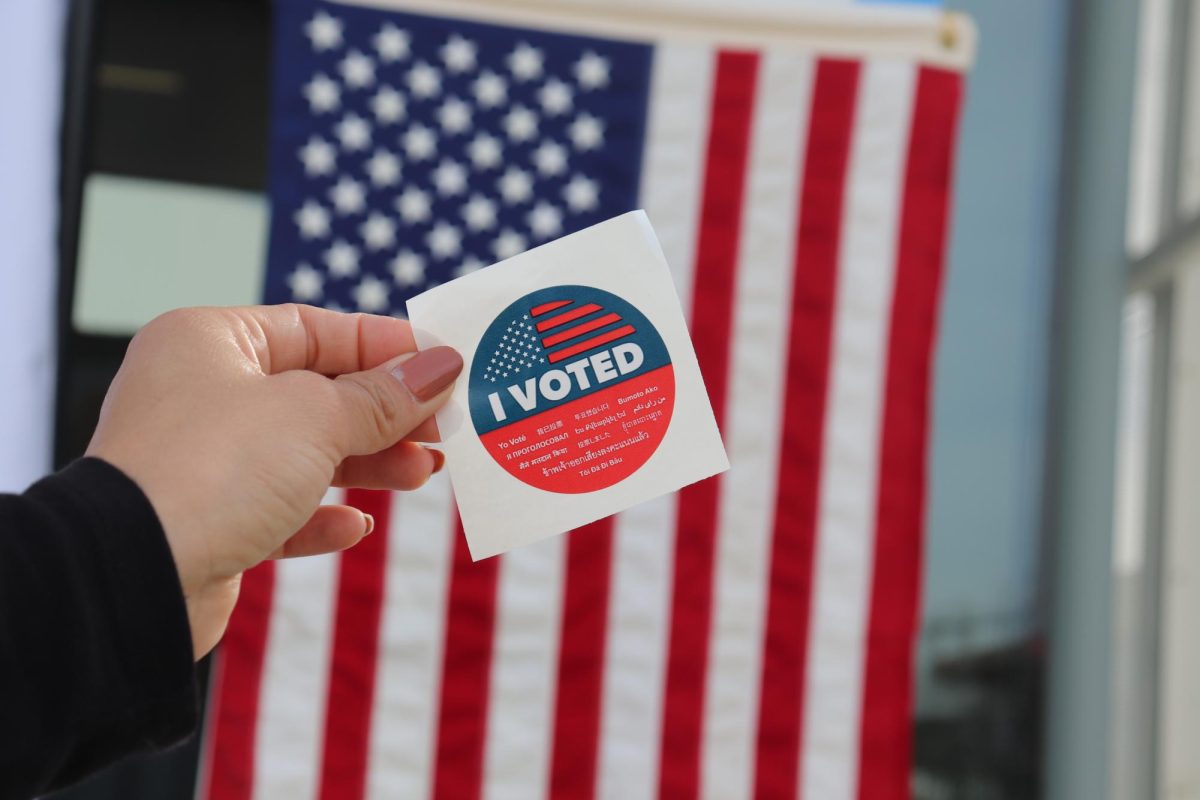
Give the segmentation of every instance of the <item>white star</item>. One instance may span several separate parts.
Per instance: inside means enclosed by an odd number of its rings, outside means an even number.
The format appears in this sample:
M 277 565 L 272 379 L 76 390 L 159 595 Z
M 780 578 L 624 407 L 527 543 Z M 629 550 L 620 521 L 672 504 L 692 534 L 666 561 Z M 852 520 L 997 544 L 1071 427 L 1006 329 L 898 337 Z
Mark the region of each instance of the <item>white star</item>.
M 523 252 L 527 246 L 525 238 L 520 234 L 510 229 L 506 229 L 492 242 L 492 248 L 498 260 L 503 260 Z M 507 349 L 511 350 L 511 346 Z
M 458 35 L 452 35 L 439 51 L 449 72 L 458 73 L 466 72 L 474 68 L 476 63 L 477 48 L 474 43 Z
M 357 273 L 359 268 L 359 251 L 353 246 L 342 240 L 336 240 L 324 254 L 324 259 L 330 273 L 338 277 L 346 277 Z
M 370 58 L 355 49 L 349 53 L 340 63 L 339 70 L 347 87 L 354 89 L 364 88 L 374 83 L 375 77 L 374 63 Z
M 562 213 L 557 207 L 544 202 L 538 202 L 527 216 L 527 222 L 535 236 L 544 239 L 552 238 L 560 233 L 562 228 Z
M 335 132 L 341 142 L 343 149 L 351 152 L 365 149 L 371 142 L 371 129 L 366 120 L 354 114 L 347 114 L 335 127 Z
M 389 23 L 383 26 L 373 38 L 373 43 L 382 61 L 387 62 L 397 61 L 408 56 L 410 51 L 411 37 L 408 32 L 397 28 Z
M 403 136 L 403 145 L 409 158 L 414 161 L 419 161 L 429 159 L 435 154 L 437 147 L 436 136 L 432 130 L 420 124 L 414 124 Z
M 598 204 L 599 188 L 594 180 L 576 174 L 564 189 L 564 196 L 570 209 L 575 212 L 580 212 L 594 210 Z
M 480 194 L 474 194 L 471 198 L 462 208 L 462 215 L 469 229 L 473 232 L 479 232 L 495 227 L 497 211 L 495 202 Z
M 533 161 L 542 176 L 556 176 L 562 174 L 567 168 L 567 150 L 561 145 L 551 141 L 545 141 L 533 152 Z
M 377 212 L 373 212 L 360 228 L 360 233 L 369 250 L 376 251 L 390 247 L 395 243 L 395 223 L 387 217 Z
M 432 180 L 439 194 L 445 197 L 457 195 L 465 191 L 467 180 L 467 170 L 460 163 L 444 159 L 432 173 Z
M 335 164 L 335 150 L 331 144 L 317 137 L 312 137 L 299 152 L 299 157 L 304 164 L 306 174 L 310 176 L 326 175 L 333 171 Z
M 515 105 L 504 118 L 503 124 L 510 139 L 519 142 L 529 141 L 537 134 L 538 126 L 537 116 L 531 110 L 519 105 Z
M 406 112 L 406 104 L 404 96 L 391 87 L 385 86 L 378 90 L 371 101 L 372 111 L 380 124 L 394 123 L 402 119 Z
M 533 80 L 541 76 L 543 69 L 543 52 L 522 41 L 507 58 L 509 69 L 518 80 L 525 81 Z
M 597 117 L 582 112 L 569 126 L 569 135 L 576 148 L 580 150 L 589 150 L 594 149 L 603 143 L 603 124 Z
M 454 271 L 455 277 L 463 277 L 479 270 L 486 266 L 481 260 L 473 256 L 468 256 Z
M 372 157 L 366 163 L 366 170 L 374 187 L 384 187 L 394 185 L 399 180 L 401 168 L 399 160 L 394 154 L 383 150 L 376 150 Z
M 309 200 L 296 212 L 293 218 L 299 229 L 302 239 L 322 238 L 329 234 L 330 224 L 330 216 L 328 211 L 314 201 Z
M 504 78 L 493 72 L 485 69 L 473 83 L 472 90 L 479 105 L 483 108 L 494 108 L 504 103 L 507 98 L 507 84 Z
M 588 50 L 574 66 L 573 70 L 577 80 L 583 89 L 589 90 L 606 87 L 609 82 L 609 75 L 610 65 L 608 59 Z
M 410 186 L 396 199 L 396 207 L 401 217 L 405 222 L 413 224 L 429 220 L 431 203 L 428 193 L 414 186 Z
M 329 194 L 335 208 L 339 214 L 346 215 L 360 213 L 365 207 L 365 191 L 362 184 L 346 176 L 342 176 L 334 187 L 330 189 Z
M 448 133 L 454 134 L 466 131 L 471 126 L 471 110 L 468 104 L 457 98 L 451 97 L 446 100 L 439 109 L 437 113 L 439 124 Z
M 457 256 L 461 251 L 461 232 L 455 227 L 444 222 L 437 222 L 426 236 L 426 243 L 433 255 L 440 259 L 447 259 Z
M 482 170 L 497 167 L 500 163 L 502 154 L 500 140 L 486 133 L 479 133 L 468 146 L 469 155 L 475 167 Z
M 310 105 L 312 113 L 319 113 L 331 111 L 337 108 L 340 103 L 340 90 L 338 84 L 323 74 L 316 74 L 304 88 L 303 92 Z
M 287 279 L 288 284 L 294 300 L 301 302 L 313 302 L 319 300 L 323 293 L 323 278 L 320 272 L 308 265 L 301 263 Z
M 342 41 L 342 22 L 328 14 L 324 12 L 319 12 L 305 25 L 305 31 L 315 51 L 323 51 L 338 47 Z
M 510 167 L 501 177 L 498 182 L 498 187 L 506 203 L 517 204 L 528 200 L 532 193 L 532 179 L 528 173 L 518 168 Z
M 393 277 L 397 284 L 403 286 L 413 286 L 425 281 L 425 264 L 423 258 L 411 250 L 406 249 L 399 252 L 390 265 Z
M 387 308 L 388 302 L 389 287 L 383 282 L 373 276 L 366 276 L 355 288 L 352 293 L 359 310 L 370 313 L 381 312 Z
M 422 61 L 415 64 L 409 71 L 407 75 L 407 82 L 411 92 L 417 99 L 427 99 L 439 93 L 441 89 L 441 77 L 439 71 L 427 63 Z
M 566 113 L 572 108 L 572 90 L 567 84 L 555 78 L 550 78 L 538 92 L 539 101 L 545 113 L 552 116 Z

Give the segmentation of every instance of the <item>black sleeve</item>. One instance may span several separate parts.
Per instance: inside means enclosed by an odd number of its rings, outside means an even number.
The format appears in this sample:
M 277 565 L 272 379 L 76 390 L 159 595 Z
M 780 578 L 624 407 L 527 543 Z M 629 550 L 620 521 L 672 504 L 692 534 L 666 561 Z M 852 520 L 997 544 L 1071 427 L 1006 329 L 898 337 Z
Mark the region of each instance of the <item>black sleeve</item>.
M 34 485 L 23 496 L 0 495 L 0 799 L 25 798 L 71 783 L 133 751 L 169 745 L 187 736 L 196 727 L 197 701 L 192 650 L 184 600 L 171 553 L 155 511 L 139 487 L 119 470 L 100 459 L 84 458 Z

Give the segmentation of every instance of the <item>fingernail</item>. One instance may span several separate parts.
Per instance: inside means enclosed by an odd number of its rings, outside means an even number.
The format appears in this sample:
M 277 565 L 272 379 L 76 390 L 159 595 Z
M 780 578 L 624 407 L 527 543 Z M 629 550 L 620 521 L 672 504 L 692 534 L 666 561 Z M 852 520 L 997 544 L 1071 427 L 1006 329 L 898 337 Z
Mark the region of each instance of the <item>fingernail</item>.
M 405 385 L 415 398 L 422 402 L 433 399 L 456 379 L 463 367 L 462 357 L 452 347 L 438 346 L 419 352 L 392 369 L 392 374 Z
M 370 514 L 364 513 L 365 522 L 366 528 L 363 536 L 369 535 L 373 531 L 375 526 L 375 522 L 373 516 Z
M 426 448 L 433 458 L 434 465 L 431 472 L 435 474 L 442 470 L 445 464 L 445 456 L 443 452 L 439 450 L 431 448 Z

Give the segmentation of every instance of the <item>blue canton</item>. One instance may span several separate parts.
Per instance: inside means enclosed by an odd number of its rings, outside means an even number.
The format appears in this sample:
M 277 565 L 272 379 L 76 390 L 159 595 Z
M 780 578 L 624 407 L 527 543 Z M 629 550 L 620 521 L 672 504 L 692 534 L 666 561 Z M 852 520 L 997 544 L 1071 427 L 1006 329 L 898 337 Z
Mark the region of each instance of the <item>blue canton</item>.
M 636 207 L 652 50 L 649 46 L 302 0 L 277 2 L 270 188 L 272 220 L 264 301 L 297 301 L 337 309 L 403 316 L 405 300 L 429 288 Z M 526 368 L 514 357 L 507 371 Z

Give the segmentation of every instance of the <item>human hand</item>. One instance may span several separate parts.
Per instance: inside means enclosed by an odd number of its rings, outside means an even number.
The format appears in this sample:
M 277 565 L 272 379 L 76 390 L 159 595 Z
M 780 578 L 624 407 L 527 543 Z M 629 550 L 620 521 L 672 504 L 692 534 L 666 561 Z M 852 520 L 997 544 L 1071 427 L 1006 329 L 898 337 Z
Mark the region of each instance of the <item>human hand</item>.
M 374 522 L 354 508 L 318 505 L 330 485 L 386 489 L 416 489 L 442 466 L 442 454 L 415 443 L 437 438 L 431 415 L 445 402 L 463 361 L 452 348 L 438 347 L 417 354 L 409 323 L 389 317 L 342 314 L 306 306 L 286 305 L 233 308 L 194 308 L 170 312 L 151 321 L 134 338 L 104 402 L 96 430 L 87 452 L 120 468 L 144 490 L 162 522 L 185 594 L 195 658 L 203 656 L 220 640 L 236 601 L 242 572 L 266 559 L 327 553 L 351 547 L 369 532 Z

